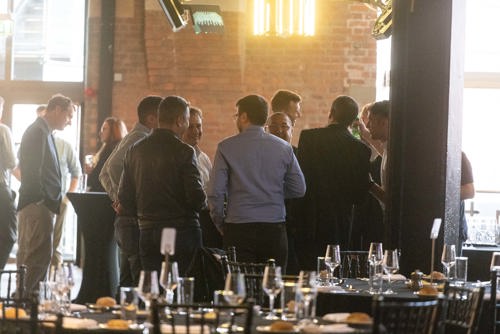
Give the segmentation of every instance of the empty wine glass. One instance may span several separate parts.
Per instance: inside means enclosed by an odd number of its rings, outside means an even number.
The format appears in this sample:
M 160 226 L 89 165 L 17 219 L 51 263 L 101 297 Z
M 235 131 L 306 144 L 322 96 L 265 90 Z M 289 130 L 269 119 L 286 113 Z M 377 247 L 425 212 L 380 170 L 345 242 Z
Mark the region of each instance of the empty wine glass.
M 333 280 L 334 274 L 334 270 L 340 265 L 341 261 L 340 253 L 340 249 L 339 245 L 338 245 L 331 244 L 327 245 L 326 251 L 324 259 L 325 264 L 328 268 L 330 273 L 330 279 Z
M 244 274 L 240 273 L 228 273 L 226 277 L 224 290 L 223 293 L 224 298 L 227 303 L 232 306 L 236 306 L 242 304 L 246 297 L 246 289 L 245 278 Z M 243 331 L 242 327 L 238 326 L 231 321 L 230 323 L 226 323 L 221 325 L 217 331 L 223 332 L 234 333 Z M 232 318 L 234 317 L 235 313 L 232 309 L 230 312 Z
M 394 292 L 391 287 L 391 274 L 395 274 L 399 270 L 399 266 L 398 251 L 396 250 L 385 250 L 382 264 L 384 270 L 388 276 L 388 289 L 383 293 L 386 294 L 393 294 Z
M 450 269 L 455 263 L 456 254 L 455 249 L 455 245 L 445 244 L 444 243 L 443 250 L 441 260 L 441 262 L 445 268 L 445 275 L 447 280 L 449 280 L 450 276 Z
M 314 310 L 314 301 L 316 297 L 317 293 L 316 278 L 316 272 L 312 271 L 300 271 L 299 278 L 297 285 L 297 293 L 300 300 L 303 306 L 303 313 L 299 315 L 303 318 L 300 322 L 301 325 L 306 325 L 314 322 L 315 311 Z
M 274 320 L 279 319 L 274 312 L 274 308 L 275 298 L 281 291 L 283 286 L 283 282 L 281 272 L 281 267 L 278 266 L 266 265 L 264 272 L 262 284 L 263 289 L 265 293 L 269 296 L 269 300 L 270 310 L 268 315 L 264 319 L 270 320 Z
M 159 290 L 157 273 L 156 271 L 142 270 L 140 273 L 139 286 L 138 284 L 137 290 L 139 297 L 144 301 L 146 310 L 150 309 L 151 300 L 159 295 Z
M 226 277 L 225 283 L 224 294 L 224 298 L 229 305 L 235 306 L 241 304 L 244 300 L 246 296 L 245 278 L 243 273 L 228 273 Z
M 173 303 L 173 295 L 174 291 L 177 287 L 179 281 L 178 266 L 177 262 L 162 262 L 162 267 L 160 275 L 160 279 L 159 284 L 165 289 L 166 295 L 166 299 L 167 303 Z
M 369 285 L 370 287 L 368 292 L 371 294 L 376 294 L 381 292 L 382 284 L 382 271 L 381 267 L 383 259 L 383 247 L 382 243 L 378 242 L 371 242 L 370 245 L 368 257 L 369 267 Z M 378 283 L 378 288 L 376 288 L 375 283 Z

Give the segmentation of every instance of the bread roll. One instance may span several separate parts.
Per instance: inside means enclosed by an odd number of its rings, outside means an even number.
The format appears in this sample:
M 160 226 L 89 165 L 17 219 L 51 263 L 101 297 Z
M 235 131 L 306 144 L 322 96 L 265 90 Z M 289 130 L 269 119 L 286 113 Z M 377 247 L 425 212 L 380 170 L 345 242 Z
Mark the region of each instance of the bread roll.
M 4 317 L 7 319 L 16 319 L 16 308 L 14 307 L 9 307 L 5 308 L 5 313 Z M 17 310 L 18 314 L 17 318 L 22 318 L 27 317 L 27 314 L 25 310 L 21 308 L 18 308 Z
M 129 323 L 127 320 L 119 319 L 112 319 L 107 321 L 107 327 L 113 329 L 128 330 L 129 328 Z
M 97 306 L 102 307 L 112 307 L 116 305 L 117 303 L 115 299 L 111 297 L 101 297 L 97 299 L 96 304 Z
M 293 324 L 288 322 L 282 321 L 276 321 L 271 324 L 270 329 L 272 331 L 293 331 Z
M 434 296 L 438 295 L 438 290 L 436 286 L 432 285 L 427 285 L 420 289 L 418 293 L 421 295 L 428 296 Z
M 346 322 L 362 322 L 362 323 L 366 322 L 370 322 L 372 321 L 371 317 L 367 314 L 362 312 L 353 312 L 346 318 Z

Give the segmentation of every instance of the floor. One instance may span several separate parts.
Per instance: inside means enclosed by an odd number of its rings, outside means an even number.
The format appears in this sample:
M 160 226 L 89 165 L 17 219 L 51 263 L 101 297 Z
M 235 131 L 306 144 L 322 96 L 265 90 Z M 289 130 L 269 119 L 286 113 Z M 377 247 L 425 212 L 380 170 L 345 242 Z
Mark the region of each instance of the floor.
M 74 274 L 75 284 L 71 291 L 71 300 L 75 299 L 77 295 L 81 285 L 82 276 L 82 272 L 80 268 L 76 266 L 74 266 Z M 5 297 L 6 292 L 7 288 L 7 279 L 6 275 L 2 275 L 2 278 L 0 284 L 0 295 L 1 297 Z M 16 267 L 15 263 L 8 263 L 4 269 L 5 270 L 14 270 L 17 268 Z

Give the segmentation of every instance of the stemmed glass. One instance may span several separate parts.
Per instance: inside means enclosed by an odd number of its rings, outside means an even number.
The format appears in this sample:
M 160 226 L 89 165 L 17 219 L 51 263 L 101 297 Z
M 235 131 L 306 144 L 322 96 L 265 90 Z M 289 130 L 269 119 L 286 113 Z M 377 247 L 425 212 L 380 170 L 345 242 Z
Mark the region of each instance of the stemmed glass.
M 275 297 L 279 294 L 283 287 L 283 282 L 281 272 L 281 267 L 277 266 L 271 266 L 267 265 L 264 271 L 262 285 L 264 291 L 269 297 L 270 312 L 264 319 L 270 320 L 274 320 L 279 319 L 275 314 L 274 309 Z
M 160 275 L 160 279 L 159 284 L 165 289 L 166 293 L 166 299 L 167 303 L 173 303 L 173 295 L 179 281 L 178 266 L 177 262 L 162 262 L 162 267 Z
M 299 278 L 297 285 L 298 290 L 296 292 L 300 294 L 300 298 L 303 303 L 303 316 L 304 318 L 300 321 L 301 325 L 306 325 L 314 321 L 314 301 L 316 297 L 317 293 L 316 278 L 316 272 L 312 271 L 300 271 Z
M 57 266 L 52 266 L 49 275 L 49 284 L 53 294 L 54 294 L 58 311 L 67 316 L 70 312 L 70 299 L 69 295 L 72 287 L 74 284 L 71 271 L 71 276 L 69 276 L 67 267 L 62 264 Z
M 326 250 L 324 261 L 330 272 L 330 279 L 333 280 L 334 274 L 334 270 L 340 265 L 341 261 L 340 253 L 340 249 L 339 245 L 328 244 Z
M 143 270 L 140 272 L 140 276 L 139 283 L 137 289 L 138 294 L 145 304 L 146 311 L 150 309 L 151 300 L 159 295 L 159 290 L 157 272 L 155 271 Z
M 376 279 L 381 278 L 380 266 L 381 266 L 383 259 L 383 247 L 382 243 L 378 242 L 371 242 L 368 255 L 370 277 L 369 278 L 370 282 L 370 286 L 369 293 L 372 294 L 380 293 L 379 289 L 375 289 L 374 282 Z M 380 284 L 380 289 L 381 287 L 381 281 Z
M 449 280 L 450 276 L 450 269 L 455 263 L 456 254 L 455 249 L 455 245 L 445 244 L 443 247 L 442 257 L 441 258 L 441 262 L 445 268 L 446 273 L 445 274 L 447 280 Z
M 391 287 L 391 274 L 395 274 L 399 270 L 399 266 L 398 251 L 396 250 L 385 250 L 382 264 L 384 270 L 388 276 L 388 289 L 383 293 L 386 294 L 393 294 L 394 292 Z
M 227 303 L 232 306 L 236 306 L 242 304 L 246 297 L 246 291 L 245 278 L 244 274 L 240 273 L 228 273 L 226 277 L 224 290 L 223 293 L 224 298 Z M 223 332 L 234 333 L 243 331 L 243 328 L 238 326 L 231 321 L 229 324 L 222 324 L 220 330 Z M 231 317 L 234 317 L 235 313 L 234 311 L 230 311 Z

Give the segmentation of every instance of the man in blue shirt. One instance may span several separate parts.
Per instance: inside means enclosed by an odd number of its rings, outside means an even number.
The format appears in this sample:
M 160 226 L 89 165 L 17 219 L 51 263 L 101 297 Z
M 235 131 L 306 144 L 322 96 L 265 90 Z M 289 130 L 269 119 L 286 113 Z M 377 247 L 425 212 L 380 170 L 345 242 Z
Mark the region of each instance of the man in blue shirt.
M 306 191 L 304 177 L 289 143 L 264 131 L 264 127 L 268 114 L 268 103 L 263 97 L 256 95 L 248 95 L 237 102 L 236 124 L 240 133 L 222 141 L 218 146 L 207 192 L 212 219 L 223 236 L 223 246 L 236 246 L 238 262 L 264 262 L 270 258 L 275 258 L 277 265 L 285 266 L 287 259 L 287 241 L 285 225 L 285 210 L 284 199 L 302 197 Z

